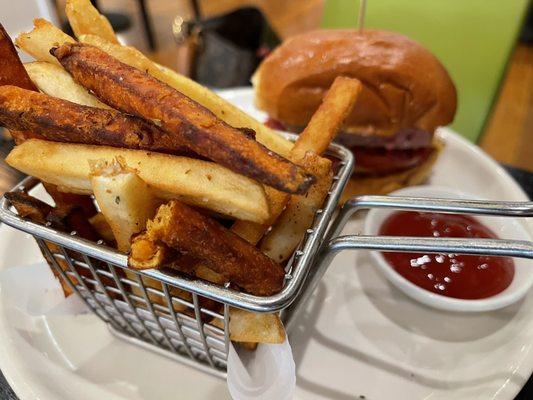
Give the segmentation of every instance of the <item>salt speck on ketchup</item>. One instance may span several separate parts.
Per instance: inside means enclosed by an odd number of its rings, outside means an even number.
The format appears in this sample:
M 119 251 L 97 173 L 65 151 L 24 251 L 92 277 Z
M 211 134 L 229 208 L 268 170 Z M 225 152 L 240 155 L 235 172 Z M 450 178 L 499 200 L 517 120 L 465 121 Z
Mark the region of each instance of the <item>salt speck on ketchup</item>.
M 384 253 L 384 257 L 393 268 L 404 277 L 418 286 L 435 293 L 450 297 L 462 299 L 483 299 L 498 294 L 511 284 L 514 274 L 514 263 L 512 259 L 507 257 L 495 257 L 452 254 L 385 253 Z M 457 238 L 497 238 L 494 232 L 474 218 L 463 215 L 427 213 L 402 211 L 391 214 L 380 227 L 379 235 L 388 236 L 450 237 Z

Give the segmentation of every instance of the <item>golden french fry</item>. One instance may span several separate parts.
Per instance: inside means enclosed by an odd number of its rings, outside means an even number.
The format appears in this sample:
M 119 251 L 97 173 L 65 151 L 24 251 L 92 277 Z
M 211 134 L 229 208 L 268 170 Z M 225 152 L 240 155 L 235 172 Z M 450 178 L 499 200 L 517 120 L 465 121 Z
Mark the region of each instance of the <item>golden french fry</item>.
M 146 72 L 156 78 L 174 88 L 210 110 L 218 117 L 230 125 L 239 128 L 244 127 L 252 129 L 256 132 L 256 139 L 265 146 L 282 156 L 286 156 L 292 147 L 292 143 L 219 96 L 212 91 L 196 82 L 172 70 L 154 63 L 138 50 L 132 47 L 119 45 L 109 42 L 102 38 L 92 35 L 83 35 L 79 37 L 80 41 L 97 47 L 126 64 Z
M 308 125 L 299 136 L 289 154 L 287 159 L 299 165 L 310 165 L 313 161 L 306 158 L 306 152 L 312 152 L 319 155 L 326 150 L 335 137 L 344 120 L 352 108 L 355 101 L 361 90 L 362 86 L 358 80 L 338 76 L 333 83 L 319 108 L 312 117 Z M 257 243 L 282 212 L 289 201 L 290 196 L 271 188 L 266 188 L 266 192 L 270 211 L 270 218 L 265 223 L 261 224 L 248 221 L 237 221 L 232 227 L 232 231 L 253 243 Z M 324 159 L 316 158 L 315 161 L 322 163 Z M 322 167 L 323 171 L 328 167 Z
M 278 314 L 274 314 L 254 313 L 235 308 L 230 308 L 230 320 L 229 324 L 230 340 L 245 344 L 245 347 L 252 350 L 255 349 L 255 343 L 261 343 L 278 344 L 284 342 L 286 336 L 284 328 Z M 223 322 L 216 318 L 212 323 L 213 325 L 223 329 Z
M 334 139 L 346 118 L 352 109 L 355 102 L 362 89 L 362 84 L 356 79 L 339 76 L 334 81 L 323 99 L 321 104 L 296 142 L 291 154 L 297 157 L 308 151 L 321 155 L 326 150 Z
M 13 149 L 6 159 L 9 165 L 25 173 L 57 186 L 63 191 L 84 194 L 92 194 L 89 161 L 101 159 L 111 160 L 118 156 L 122 156 L 126 163 L 136 169 L 141 179 L 150 185 L 157 197 L 164 199 L 176 198 L 188 204 L 208 209 L 230 217 L 261 222 L 268 218 L 269 212 L 263 186 L 252 180 L 229 170 L 217 164 L 207 161 L 156 153 L 103 146 L 68 144 L 33 139 L 25 142 Z
M 134 237 L 131 243 L 131 251 L 128 260 L 128 265 L 132 268 L 141 270 L 144 269 L 159 269 L 168 259 L 168 252 L 169 250 L 165 245 L 155 242 L 145 233 Z
M 39 61 L 45 61 L 59 65 L 59 63 L 55 57 L 50 54 L 50 49 L 66 42 L 74 43 L 75 40 L 48 21 L 43 19 L 34 19 L 34 29 L 27 33 L 21 33 L 15 40 L 16 45 L 24 51 Z
M 40 91 L 51 96 L 67 100 L 79 104 L 93 107 L 109 109 L 110 107 L 100 101 L 83 87 L 75 82 L 71 76 L 59 65 L 41 61 L 23 64 L 25 68 L 34 84 L 37 86 Z
M 316 183 L 312 186 L 306 195 L 302 196 L 292 196 L 287 206 L 271 229 L 261 242 L 260 247 L 262 251 L 275 261 L 282 262 L 290 258 L 295 249 L 314 219 L 316 211 L 320 208 L 332 184 L 332 172 L 330 167 L 327 171 L 320 170 L 320 166 L 315 164 L 309 167 L 309 171 L 313 170 L 318 178 Z
M 347 78 L 337 78 L 328 92 L 320 108 L 313 116 L 306 129 L 302 132 L 287 157 L 297 164 L 308 167 L 308 172 L 313 169 L 319 172 L 319 181 L 311 188 L 306 196 L 293 197 L 271 188 L 265 188 L 271 214 L 268 221 L 262 224 L 246 221 L 237 221 L 232 227 L 233 232 L 252 243 L 256 244 L 279 216 L 279 219 L 261 244 L 261 249 L 275 261 L 283 261 L 289 258 L 314 217 L 316 211 L 322 203 L 331 184 L 331 162 L 316 155 L 324 152 L 334 138 L 347 115 L 350 111 L 361 89 L 359 81 Z M 275 332 L 283 332 L 273 343 L 280 343 L 284 341 L 285 336 L 278 314 L 257 314 L 244 311 L 231 309 L 230 330 L 232 340 L 242 342 L 264 342 L 265 338 L 260 336 L 261 332 L 267 332 L 275 335 Z M 261 326 L 261 331 L 255 331 L 254 326 Z M 275 328 L 281 326 L 281 330 Z M 245 330 L 239 329 L 245 326 Z
M 118 251 L 129 252 L 131 237 L 145 228 L 147 220 L 153 217 L 160 203 L 146 183 L 137 175 L 136 171 L 128 167 L 123 159 L 118 157 L 109 162 L 105 160 L 90 161 L 90 168 L 91 173 L 90 178 L 92 189 L 97 203 L 110 226 L 117 244 Z
M 115 238 L 113 232 L 106 219 L 104 215 L 100 212 L 99 212 L 89 219 L 89 222 L 99 235 L 108 243 L 114 242 Z
M 104 38 L 113 43 L 119 43 L 119 42 L 111 25 L 105 16 L 101 15 L 95 7 L 91 4 L 90 0 L 66 0 L 65 11 L 70 25 L 76 37 L 78 37 L 84 34 L 92 34 Z

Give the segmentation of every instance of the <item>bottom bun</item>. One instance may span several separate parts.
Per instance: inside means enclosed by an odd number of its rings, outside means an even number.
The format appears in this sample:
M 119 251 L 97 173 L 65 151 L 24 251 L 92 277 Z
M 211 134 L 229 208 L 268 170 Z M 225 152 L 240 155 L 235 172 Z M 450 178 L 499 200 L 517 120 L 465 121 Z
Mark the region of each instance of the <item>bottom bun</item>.
M 352 176 L 348 182 L 342 195 L 340 204 L 342 204 L 352 197 L 371 194 L 374 195 L 384 195 L 404 187 L 418 185 L 424 182 L 429 175 L 434 164 L 445 145 L 441 140 L 434 138 L 433 145 L 434 149 L 426 160 L 421 164 L 413 168 L 400 172 L 377 177 L 362 177 Z

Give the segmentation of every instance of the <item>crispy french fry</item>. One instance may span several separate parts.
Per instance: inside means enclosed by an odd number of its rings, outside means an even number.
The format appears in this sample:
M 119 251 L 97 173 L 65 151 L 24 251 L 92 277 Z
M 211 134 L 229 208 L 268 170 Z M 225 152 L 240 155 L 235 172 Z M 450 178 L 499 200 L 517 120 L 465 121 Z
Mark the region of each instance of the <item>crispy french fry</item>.
M 263 187 L 256 182 L 212 162 L 143 151 L 108 147 L 59 143 L 35 139 L 31 139 L 14 148 L 5 161 L 14 168 L 57 186 L 61 191 L 83 194 L 91 194 L 92 190 L 89 177 L 90 173 L 89 160 L 103 159 L 111 160 L 117 156 L 123 157 L 127 164 L 133 166 L 144 181 L 153 188 L 157 197 L 164 199 L 178 198 L 186 203 L 209 209 L 230 217 L 261 222 L 267 219 L 269 213 Z
M 0 25 L 0 86 L 8 85 L 12 85 L 30 90 L 36 91 L 37 89 L 26 72 L 11 39 L 1 24 Z M 11 130 L 9 132 L 17 144 L 22 142 L 28 138 L 33 137 L 39 137 L 39 135 L 26 131 Z
M 216 116 L 232 126 L 253 129 L 256 133 L 256 140 L 280 155 L 286 156 L 292 147 L 292 143 L 227 101 L 223 99 L 212 91 L 196 82 L 166 67 L 156 64 L 135 48 L 128 46 L 122 46 L 114 44 L 94 35 L 83 35 L 79 37 L 80 41 L 97 47 L 126 64 L 146 72 L 184 94 L 213 112 Z
M 321 175 L 325 174 L 309 191 L 307 196 L 292 198 L 288 195 L 271 188 L 266 188 L 266 192 L 271 214 L 269 220 L 263 224 L 246 221 L 237 221 L 231 228 L 233 232 L 254 244 L 259 241 L 270 226 L 279 218 L 273 229 L 263 241 L 261 249 L 275 261 L 283 261 L 289 257 L 310 224 L 317 209 L 322 203 L 331 183 L 331 176 L 327 173 L 331 168 L 331 164 L 328 160 L 315 156 L 325 151 L 335 136 L 354 103 L 361 89 L 360 82 L 346 78 L 337 78 L 325 98 L 320 109 L 315 114 L 306 128 L 300 135 L 290 152 L 288 158 L 298 164 L 317 169 Z M 282 343 L 285 337 L 284 330 L 277 314 L 258 314 L 232 309 L 230 323 L 231 339 L 240 342 L 263 342 L 268 339 L 260 336 L 262 331 L 265 335 L 272 335 L 269 340 L 275 343 Z M 263 326 L 259 332 L 254 330 L 254 326 Z M 287 210 L 283 211 L 287 204 Z
M 20 216 L 34 222 L 41 224 L 49 223 L 52 228 L 66 232 L 76 231 L 78 236 L 89 240 L 96 241 L 102 239 L 89 223 L 83 205 L 67 204 L 63 203 L 60 207 L 53 207 L 23 192 L 9 192 L 4 195 L 15 208 Z M 52 272 L 56 278 L 60 281 L 65 297 L 73 293 L 71 289 L 53 265 L 53 260 L 42 250 L 43 256 L 49 265 Z M 61 258 L 55 258 L 56 262 L 63 271 L 69 270 L 70 268 L 66 261 Z M 61 253 L 60 248 L 54 243 L 46 241 L 45 243 L 52 253 Z M 86 276 L 91 273 L 83 268 L 75 267 L 81 276 Z M 76 278 L 71 278 L 76 285 L 77 282 Z
M 196 153 L 227 167 L 232 170 L 288 193 L 303 194 L 314 181 L 314 177 L 299 167 L 254 140 L 247 131 L 244 132 L 225 123 L 204 107 L 177 91 L 138 69 L 131 67 L 93 46 L 79 44 L 65 44 L 52 50 L 65 69 L 81 84 L 95 93 L 98 97 L 119 110 L 145 119 L 158 121 L 158 126 L 169 136 Z
M 24 66 L 31 79 L 41 92 L 51 96 L 70 101 L 77 104 L 107 109 L 111 108 L 100 101 L 83 87 L 77 84 L 70 75 L 61 66 L 47 62 L 38 61 L 24 64 Z
M 85 106 L 45 94 L 20 88 L 15 86 L 8 85 L 0 87 L 0 124 L 8 128 L 22 131 L 37 132 L 44 139 L 59 142 L 102 145 L 124 148 L 146 150 L 194 157 L 195 155 L 178 140 L 165 132 L 157 126 L 142 119 L 110 109 L 103 109 Z
M 130 248 L 130 243 L 132 236 L 145 229 L 146 221 L 154 216 L 156 210 L 160 203 L 146 183 L 137 175 L 136 171 L 128 167 L 123 159 L 117 157 L 110 162 L 103 160 L 90 161 L 90 168 L 91 172 L 90 179 L 93 192 L 100 209 L 110 226 L 117 244 L 118 251 L 128 252 Z
M 15 40 L 16 45 L 24 51 L 39 61 L 45 61 L 59 65 L 59 63 L 55 57 L 50 54 L 50 49 L 67 42 L 74 44 L 75 40 L 48 21 L 43 19 L 34 19 L 34 29 L 27 33 L 21 33 Z
M 305 233 L 306 229 L 310 226 L 314 218 L 316 212 L 322 204 L 332 183 L 332 172 L 330 167 L 325 173 L 317 168 L 313 171 L 319 176 L 318 180 L 304 196 L 292 196 L 286 208 L 268 233 L 261 242 L 260 247 L 262 251 L 275 261 L 282 262 L 288 259 L 292 254 Z
M 352 108 L 355 101 L 361 90 L 362 86 L 358 80 L 338 76 L 333 83 L 320 106 L 311 119 L 308 125 L 299 136 L 288 156 L 289 160 L 299 165 L 310 165 L 312 160 L 305 161 L 307 151 L 320 155 L 326 150 L 335 137 L 344 120 Z M 262 224 L 246 221 L 237 221 L 232 227 L 232 231 L 252 243 L 257 243 L 282 212 L 289 201 L 289 195 L 267 187 L 266 192 L 270 210 L 270 218 Z M 316 162 L 322 162 L 317 157 Z
M 89 0 L 66 0 L 65 11 L 70 25 L 76 37 L 85 34 L 92 34 L 104 38 L 110 42 L 120 44 L 111 25 L 105 16 L 101 15 Z
M 178 201 L 173 200 L 159 208 L 154 218 L 147 223 L 147 235 L 154 242 L 161 242 L 170 247 L 205 262 L 211 268 L 225 278 L 253 294 L 260 295 L 272 295 L 281 289 L 284 277 L 283 268 L 264 255 L 253 246 L 229 231 L 216 221 L 194 210 Z
M 231 340 L 244 344 L 246 348 L 253 350 L 256 343 L 264 343 L 277 344 L 284 342 L 286 335 L 283 325 L 277 314 L 265 314 L 253 313 L 243 310 L 235 308 L 230 308 L 230 319 L 229 328 Z M 223 329 L 223 322 L 216 318 L 211 324 Z
M 323 153 L 334 139 L 346 118 L 352 109 L 357 98 L 362 89 L 362 84 L 356 79 L 339 76 L 334 81 L 325 96 L 321 104 L 296 142 L 291 155 L 299 158 L 309 150 L 319 155 Z
M 154 241 L 145 233 L 133 237 L 131 245 L 131 251 L 128 259 L 128 263 L 131 268 L 142 270 L 143 269 L 160 269 L 170 258 L 169 251 L 171 250 L 166 246 L 160 243 Z

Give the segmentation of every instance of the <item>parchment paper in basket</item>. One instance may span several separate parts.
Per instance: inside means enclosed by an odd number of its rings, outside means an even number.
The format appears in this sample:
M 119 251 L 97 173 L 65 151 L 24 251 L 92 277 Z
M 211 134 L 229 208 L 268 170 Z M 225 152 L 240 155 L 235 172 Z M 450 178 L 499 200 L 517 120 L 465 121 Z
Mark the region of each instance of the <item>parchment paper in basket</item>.
M 21 312 L 34 317 L 46 315 L 76 315 L 88 313 L 89 311 L 86 305 L 77 296 L 72 295 L 65 299 L 59 284 L 46 263 L 40 263 L 9 268 L 0 272 L 0 290 L 1 296 L 4 306 L 18 309 Z
M 228 359 L 227 381 L 229 392 L 234 400 L 289 400 L 293 398 L 296 380 L 295 366 L 290 345 L 287 338 L 283 344 L 260 344 L 254 352 L 235 348 L 230 344 Z

